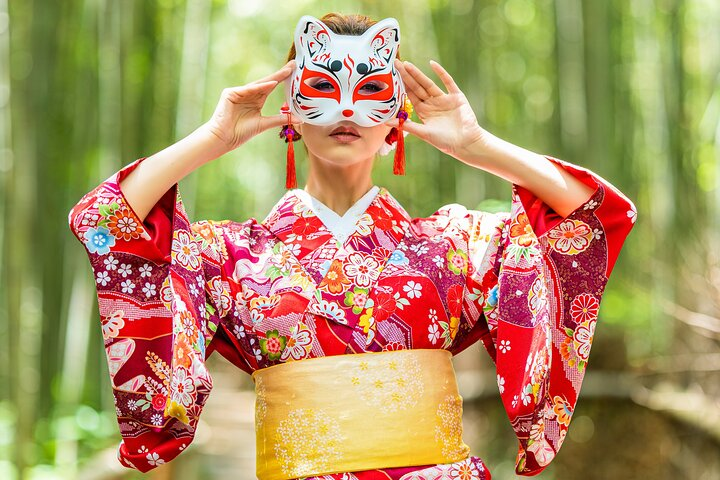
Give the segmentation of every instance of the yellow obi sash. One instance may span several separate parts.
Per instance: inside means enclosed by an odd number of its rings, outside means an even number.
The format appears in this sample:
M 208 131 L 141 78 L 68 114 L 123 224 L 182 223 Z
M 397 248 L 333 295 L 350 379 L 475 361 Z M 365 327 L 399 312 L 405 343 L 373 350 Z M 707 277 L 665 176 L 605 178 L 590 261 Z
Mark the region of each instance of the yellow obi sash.
M 462 440 L 462 398 L 459 394 L 450 352 L 443 349 L 410 349 L 329 356 L 282 363 L 258 370 L 252 374 L 255 384 L 256 474 L 259 480 L 286 480 L 300 477 L 383 468 L 455 462 L 467 458 L 470 449 Z

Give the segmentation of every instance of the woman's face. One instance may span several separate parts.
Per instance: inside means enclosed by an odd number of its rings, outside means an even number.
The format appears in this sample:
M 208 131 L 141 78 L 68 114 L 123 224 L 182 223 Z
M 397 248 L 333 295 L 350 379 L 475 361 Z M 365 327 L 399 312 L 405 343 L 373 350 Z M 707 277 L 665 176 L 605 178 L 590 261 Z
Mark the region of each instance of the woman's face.
M 332 165 L 341 166 L 349 165 L 366 160 L 374 156 L 383 144 L 392 127 L 382 124 L 371 127 L 362 127 L 350 121 L 345 121 L 326 126 L 321 126 L 304 123 L 294 126 L 300 134 L 309 152 L 319 159 Z M 352 133 L 339 133 L 333 134 L 336 130 L 352 130 Z

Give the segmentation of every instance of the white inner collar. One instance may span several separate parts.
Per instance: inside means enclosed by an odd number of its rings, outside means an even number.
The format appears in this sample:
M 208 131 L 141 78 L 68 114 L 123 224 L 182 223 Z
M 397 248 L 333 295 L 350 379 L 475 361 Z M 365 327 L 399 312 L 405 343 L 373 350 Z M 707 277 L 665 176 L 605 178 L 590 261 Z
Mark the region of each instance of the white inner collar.
M 346 240 L 354 231 L 358 220 L 366 211 L 379 191 L 379 186 L 374 186 L 359 199 L 346 211 L 342 217 L 303 189 L 295 189 L 294 192 L 315 214 L 322 222 L 340 244 L 344 244 Z

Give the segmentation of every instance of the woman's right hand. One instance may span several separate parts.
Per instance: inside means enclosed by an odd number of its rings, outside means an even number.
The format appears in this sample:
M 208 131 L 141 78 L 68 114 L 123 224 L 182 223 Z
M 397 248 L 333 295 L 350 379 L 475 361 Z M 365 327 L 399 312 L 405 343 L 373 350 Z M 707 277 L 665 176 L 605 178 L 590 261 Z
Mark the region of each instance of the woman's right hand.
M 261 110 L 267 97 L 279 83 L 286 79 L 293 71 L 295 67 L 295 60 L 290 60 L 279 70 L 265 77 L 242 86 L 227 88 L 222 91 L 221 97 L 211 118 L 206 124 L 207 129 L 220 140 L 231 151 L 263 131 L 287 124 L 287 114 L 280 114 L 269 116 L 261 116 Z M 291 114 L 291 122 L 295 124 L 302 123 L 303 121 Z

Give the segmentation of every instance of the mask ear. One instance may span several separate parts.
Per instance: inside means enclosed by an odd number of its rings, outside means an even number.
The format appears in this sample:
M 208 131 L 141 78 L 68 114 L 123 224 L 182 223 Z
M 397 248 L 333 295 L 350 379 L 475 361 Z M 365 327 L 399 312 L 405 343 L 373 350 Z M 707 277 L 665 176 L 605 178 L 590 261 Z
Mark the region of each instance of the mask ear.
M 390 17 L 382 20 L 370 27 L 367 31 L 363 33 L 362 38 L 372 53 L 376 58 L 381 59 L 384 64 L 392 65 L 394 61 L 400 41 L 400 29 L 398 21 L 394 18 Z
M 329 50 L 333 37 L 333 33 L 321 20 L 309 15 L 304 15 L 299 21 L 296 27 L 294 39 L 296 54 L 298 60 L 298 68 L 302 68 L 305 62 L 305 58 L 314 56 L 320 51 Z

